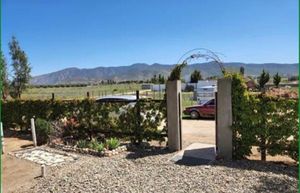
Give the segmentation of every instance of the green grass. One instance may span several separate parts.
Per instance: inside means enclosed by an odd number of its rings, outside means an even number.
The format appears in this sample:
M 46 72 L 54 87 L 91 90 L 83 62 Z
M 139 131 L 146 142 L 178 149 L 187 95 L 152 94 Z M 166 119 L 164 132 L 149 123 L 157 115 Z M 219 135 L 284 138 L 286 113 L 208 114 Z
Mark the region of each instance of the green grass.
M 193 98 L 193 92 L 182 92 L 182 107 L 183 109 L 188 106 L 191 106 L 197 104 L 197 101 L 192 100 Z M 141 93 L 140 95 L 145 97 L 149 97 L 155 99 L 163 99 L 164 97 L 165 92 L 162 92 L 158 93 L 160 92 L 146 91 L 142 91 L 139 93 Z
M 186 107 L 190 106 L 198 104 L 197 103 L 197 101 L 194 101 L 193 98 L 193 92 L 182 92 L 182 99 L 183 97 L 182 104 L 182 109 L 183 111 Z
M 51 99 L 53 92 L 56 100 L 64 100 L 79 99 L 83 99 L 87 97 L 87 92 L 89 92 L 91 98 L 95 98 L 110 95 L 135 95 L 136 90 L 140 90 L 140 97 L 149 97 L 155 99 L 163 99 L 165 92 L 155 92 L 147 90 L 141 90 L 141 84 L 136 84 L 124 84 L 102 85 L 82 87 L 69 87 L 47 88 L 29 88 L 21 95 L 21 99 L 28 100 L 44 100 Z M 197 102 L 192 100 L 193 94 L 192 92 L 182 92 L 182 108 L 184 109 L 185 107 L 197 104 Z
M 51 99 L 52 95 L 53 92 L 56 100 L 57 99 L 61 100 L 64 99 L 83 99 L 87 97 L 87 92 L 89 92 L 91 98 L 95 98 L 108 95 L 123 94 L 135 94 L 135 91 L 141 89 L 141 85 L 139 84 L 114 84 L 112 85 L 99 85 L 95 86 L 79 87 L 70 87 L 48 88 L 29 88 L 21 95 L 21 99 L 27 100 L 31 99 L 32 100 L 36 100 L 40 99 L 42 100 Z

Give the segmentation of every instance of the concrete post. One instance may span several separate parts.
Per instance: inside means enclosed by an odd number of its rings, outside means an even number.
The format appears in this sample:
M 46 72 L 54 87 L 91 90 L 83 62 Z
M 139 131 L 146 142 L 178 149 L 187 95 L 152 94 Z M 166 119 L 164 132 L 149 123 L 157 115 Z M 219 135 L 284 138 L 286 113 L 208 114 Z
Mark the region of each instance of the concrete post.
M 182 129 L 181 122 L 182 113 L 181 104 L 181 81 L 168 81 L 167 84 L 167 114 L 168 134 L 168 148 L 173 151 L 177 151 L 182 149 L 182 140 L 181 127 Z
M 37 144 L 36 136 L 35 125 L 34 118 L 31 118 L 31 128 L 33 140 L 34 145 L 36 148 Z
M 45 165 L 42 165 L 41 168 L 41 177 L 45 177 L 46 175 L 46 169 Z
M 224 159 L 229 160 L 233 159 L 232 158 L 232 128 L 231 130 L 232 122 L 232 109 L 231 92 L 231 88 L 232 82 L 230 78 L 221 78 L 223 79 L 219 79 L 217 83 L 218 87 L 217 98 L 217 114 L 216 118 L 217 118 L 216 122 L 217 126 L 216 139 L 218 140 L 216 141 L 217 147 L 217 156 Z

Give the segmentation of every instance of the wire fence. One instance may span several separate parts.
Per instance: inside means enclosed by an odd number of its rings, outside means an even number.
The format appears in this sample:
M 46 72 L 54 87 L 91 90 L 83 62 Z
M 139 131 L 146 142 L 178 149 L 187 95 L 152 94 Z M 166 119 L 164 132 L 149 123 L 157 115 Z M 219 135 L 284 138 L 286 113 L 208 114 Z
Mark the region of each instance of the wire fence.
M 130 95 L 135 96 L 136 94 L 136 90 L 120 90 L 116 91 L 112 90 L 90 90 L 92 91 L 86 90 L 79 90 L 75 88 L 71 90 L 69 89 L 65 91 L 58 91 L 50 92 L 46 90 L 43 92 L 44 91 L 36 92 L 28 92 L 21 95 L 21 100 L 69 100 L 90 98 L 93 99 L 98 99 L 103 97 L 114 96 L 122 96 L 122 95 L 126 96 Z M 142 98 L 157 99 L 164 99 L 165 95 L 165 93 L 166 92 L 162 91 L 140 90 L 140 97 Z M 183 100 L 182 101 L 183 107 L 189 106 L 197 104 L 197 103 L 193 98 L 193 92 L 182 92 L 182 96 Z

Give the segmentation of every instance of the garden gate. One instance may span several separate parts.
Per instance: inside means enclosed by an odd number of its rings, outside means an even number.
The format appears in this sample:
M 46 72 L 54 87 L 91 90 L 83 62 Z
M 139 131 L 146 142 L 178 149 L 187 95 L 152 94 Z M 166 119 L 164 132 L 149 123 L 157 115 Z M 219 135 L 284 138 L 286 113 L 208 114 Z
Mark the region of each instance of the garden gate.
M 217 101 L 216 102 L 216 143 L 217 157 L 227 159 L 232 159 L 232 132 L 231 128 L 232 122 L 232 114 L 231 91 L 231 78 L 222 78 L 217 81 L 218 91 L 216 97 Z M 181 89 L 181 81 L 178 80 L 174 81 L 167 81 L 167 113 L 168 135 L 168 145 L 169 149 L 173 151 L 177 151 L 182 150 L 182 122 L 181 124 L 182 116 L 182 112 Z

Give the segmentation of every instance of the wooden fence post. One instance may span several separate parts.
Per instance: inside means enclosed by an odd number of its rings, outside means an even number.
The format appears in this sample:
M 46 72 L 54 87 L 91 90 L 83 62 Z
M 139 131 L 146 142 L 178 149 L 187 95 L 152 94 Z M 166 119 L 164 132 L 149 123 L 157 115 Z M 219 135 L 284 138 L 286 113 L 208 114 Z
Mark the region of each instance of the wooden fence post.
M 138 144 L 141 144 L 142 143 L 141 132 L 141 118 L 140 111 L 141 111 L 140 107 L 140 103 L 139 98 L 140 100 L 139 90 L 137 90 L 136 93 L 136 102 L 137 116 L 137 120 L 136 133 L 135 131 L 136 135 L 136 136 L 138 140 Z
M 31 118 L 31 128 L 33 140 L 34 145 L 36 148 L 37 144 L 36 136 L 35 125 L 34 118 Z
M 90 98 L 90 94 L 91 93 L 87 92 L 87 98 Z
M 3 124 L 4 123 L 0 122 L 1 126 L 0 124 L 1 134 L 0 132 L 1 136 L 1 149 L 3 155 L 4 152 L 4 143 L 3 128 Z M 1 158 L 0 160 L 0 181 L 2 182 L 3 178 L 2 175 L 3 167 L 3 163 Z M 1 182 L 0 184 L 0 192 L 2 193 L 3 191 L 2 184 Z
M 55 97 L 54 93 L 52 93 L 52 97 L 51 100 L 54 101 Z
M 0 133 L 1 141 L 0 139 L 1 145 L 1 152 L 2 150 L 1 154 L 4 154 L 4 141 L 3 128 L 3 124 L 4 123 L 0 122 Z

